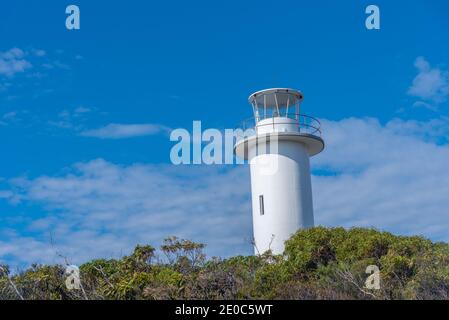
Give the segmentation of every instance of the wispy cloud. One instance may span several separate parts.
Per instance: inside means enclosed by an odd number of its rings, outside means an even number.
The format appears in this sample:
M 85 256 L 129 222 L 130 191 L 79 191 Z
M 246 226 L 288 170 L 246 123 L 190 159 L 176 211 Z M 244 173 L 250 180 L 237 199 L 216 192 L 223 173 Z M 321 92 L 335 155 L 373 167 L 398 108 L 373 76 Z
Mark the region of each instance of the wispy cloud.
M 60 62 L 62 61 L 56 60 L 55 61 L 43 63 L 42 66 L 43 67 L 46 69 L 53 69 L 57 68 L 66 70 L 70 70 L 72 68 L 67 64 Z
M 10 199 L 13 195 L 13 193 L 11 191 L 7 190 L 0 190 L 0 198 L 6 199 Z
M 171 130 L 167 127 L 162 125 L 156 124 L 120 124 L 112 123 L 105 126 L 96 129 L 88 130 L 81 132 L 82 136 L 99 138 L 104 139 L 120 139 L 133 137 L 153 135 L 161 133 L 165 133 Z
M 0 125 L 6 126 L 18 124 L 22 123 L 28 118 L 29 120 L 29 112 L 26 110 L 12 110 L 5 113 L 1 114 L 0 115 Z
M 33 49 L 32 51 L 34 55 L 39 56 L 37 57 L 42 57 L 46 55 L 46 51 L 41 49 Z
M 431 67 L 430 63 L 423 57 L 417 57 L 414 64 L 418 71 L 417 75 L 414 79 L 412 84 L 408 91 L 408 94 L 422 99 L 436 103 L 440 103 L 446 100 L 446 98 L 449 94 L 449 72 L 436 67 Z
M 6 120 L 12 119 L 16 117 L 17 113 L 18 112 L 10 111 L 12 112 L 8 112 L 2 115 L 2 118 Z
M 74 165 L 58 174 L 29 179 L 21 177 L 10 182 L 11 190 L 3 188 L 2 197 L 17 204 L 41 207 L 45 213 L 38 218 L 29 219 L 28 228 L 32 234 L 13 234 L 0 240 L 0 257 L 10 257 L 18 263 L 51 262 L 56 256 L 50 245 L 49 234 L 53 237 L 57 250 L 78 263 L 94 257 L 111 257 L 130 250 L 137 243 L 158 243 L 164 236 L 173 234 L 207 243 L 209 255 L 249 254 L 252 250 L 249 241 L 252 234 L 251 221 L 249 170 L 247 166 L 179 166 L 148 164 L 120 165 L 98 159 Z M 394 119 L 383 125 L 376 119 L 349 118 L 338 121 L 322 121 L 326 150 L 312 159 L 315 219 L 317 225 L 336 226 L 372 226 L 401 234 L 422 234 L 433 239 L 448 241 L 449 217 L 446 210 L 449 206 L 449 173 L 446 168 L 449 157 L 449 119 L 441 118 L 425 121 L 409 121 Z M 11 223 L 7 229 L 15 229 Z M 31 254 L 23 255 L 24 250 Z
M 449 156 L 449 119 L 436 119 L 429 121 L 407 121 L 399 119 L 392 120 L 385 125 L 380 124 L 377 119 L 357 119 L 353 118 L 340 121 L 323 121 L 326 143 L 326 150 L 311 161 L 315 168 L 330 173 L 325 175 L 315 175 L 313 179 L 314 199 L 317 223 L 328 225 L 359 226 L 372 226 L 404 234 L 421 234 L 435 239 L 448 241 L 449 217 L 447 210 L 449 206 L 449 174 L 447 167 Z
M 25 50 L 15 47 L 5 51 L 0 51 L 0 93 L 12 90 L 17 87 L 23 89 L 28 86 L 39 87 L 42 83 L 40 80 L 48 76 L 51 69 L 60 69 L 69 70 L 70 66 L 61 60 L 62 57 L 55 59 L 44 50 L 33 48 Z M 42 95 L 48 88 L 43 89 L 45 90 L 34 90 L 33 98 L 36 98 Z M 18 77 L 19 74 L 24 74 L 24 77 Z
M 82 106 L 80 106 L 73 109 L 65 109 L 58 113 L 56 120 L 51 120 L 47 122 L 52 126 L 64 129 L 71 129 L 75 131 L 79 131 L 83 130 L 84 125 L 83 124 L 85 120 L 85 116 L 91 112 L 92 112 L 92 109 Z
M 4 75 L 10 77 L 18 73 L 24 72 L 27 69 L 31 68 L 32 64 L 24 58 L 25 52 L 18 48 L 13 48 L 5 52 L 0 52 L 0 75 Z
M 38 234 L 32 238 L 25 235 L 9 236 L 7 241 L 0 241 L 0 259 L 4 256 L 14 256 L 15 260 L 25 263 L 51 261 L 55 258 L 56 249 L 77 263 L 96 257 L 116 257 L 129 251 L 137 243 L 150 243 L 157 244 L 168 235 L 176 235 L 208 243 L 208 254 L 223 255 L 239 252 L 250 253 L 251 220 L 249 194 L 249 182 L 247 168 L 206 167 L 190 166 L 183 167 L 167 165 L 146 165 L 138 164 L 127 166 L 116 165 L 101 159 L 88 162 L 76 164 L 62 176 L 44 176 L 33 179 L 16 179 L 13 183 L 19 194 L 15 197 L 23 203 L 33 203 L 42 205 L 48 213 L 32 220 L 28 229 Z M 49 237 L 51 233 L 56 248 L 52 252 Z M 10 193 L 5 193 L 4 197 L 13 197 Z M 32 249 L 28 255 L 22 253 Z M 236 180 L 242 181 L 236 184 Z
M 80 106 L 78 107 L 74 110 L 75 114 L 82 114 L 91 112 L 91 109 L 83 106 Z

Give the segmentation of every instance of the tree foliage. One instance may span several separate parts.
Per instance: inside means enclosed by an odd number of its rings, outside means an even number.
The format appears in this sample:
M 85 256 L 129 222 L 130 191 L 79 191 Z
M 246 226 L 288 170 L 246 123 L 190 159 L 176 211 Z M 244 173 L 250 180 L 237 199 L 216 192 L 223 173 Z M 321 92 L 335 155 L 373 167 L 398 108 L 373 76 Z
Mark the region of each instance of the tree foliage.
M 206 259 L 203 244 L 175 237 L 165 239 L 158 253 L 151 245 L 137 246 L 131 254 L 120 259 L 95 259 L 80 266 L 81 285 L 79 290 L 68 290 L 65 283 L 67 276 L 64 265 L 34 265 L 20 273 L 12 274 L 8 266 L 0 265 L 0 299 L 292 299 L 449 299 L 449 244 L 432 242 L 422 237 L 407 237 L 365 228 L 350 229 L 318 227 L 299 231 L 287 241 L 284 254 L 275 257 L 270 253 L 258 256 L 237 256 L 226 259 L 216 258 Z M 376 265 L 380 271 L 380 289 L 366 289 L 365 281 L 369 275 L 365 272 L 368 265 Z

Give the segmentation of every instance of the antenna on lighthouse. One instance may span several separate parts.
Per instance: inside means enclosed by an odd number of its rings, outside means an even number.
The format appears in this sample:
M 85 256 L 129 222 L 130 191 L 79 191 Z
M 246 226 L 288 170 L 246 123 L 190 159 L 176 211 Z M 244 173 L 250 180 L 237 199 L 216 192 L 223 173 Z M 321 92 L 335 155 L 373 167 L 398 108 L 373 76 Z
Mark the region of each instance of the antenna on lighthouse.
M 299 229 L 313 227 L 314 223 L 310 167 L 309 158 L 321 152 L 324 148 L 324 142 L 321 137 L 320 122 L 314 118 L 301 113 L 300 106 L 304 97 L 300 91 L 287 88 L 274 88 L 255 92 L 248 97 L 253 109 L 254 117 L 250 123 L 246 122 L 242 123 L 242 129 L 252 128 L 253 135 L 244 136 L 238 140 L 234 147 L 235 155 L 250 162 L 251 180 L 252 206 L 255 253 L 262 253 L 270 250 L 275 254 L 281 254 L 284 249 L 284 242 Z M 267 166 L 272 169 L 266 171 Z

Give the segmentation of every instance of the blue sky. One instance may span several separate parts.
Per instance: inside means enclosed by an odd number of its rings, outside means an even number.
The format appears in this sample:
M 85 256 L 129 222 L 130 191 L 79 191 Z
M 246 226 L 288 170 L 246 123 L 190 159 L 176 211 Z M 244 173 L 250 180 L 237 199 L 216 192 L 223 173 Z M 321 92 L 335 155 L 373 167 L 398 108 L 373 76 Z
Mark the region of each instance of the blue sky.
M 449 184 L 447 169 L 449 125 L 449 5 L 447 1 L 234 1 L 168 2 L 128 1 L 124 3 L 109 1 L 46 1 L 32 2 L 19 0 L 2 4 L 0 12 L 0 191 L 0 261 L 20 266 L 32 262 L 60 262 L 59 252 L 78 263 L 93 257 L 125 255 L 136 243 L 156 243 L 165 236 L 175 234 L 207 242 L 210 255 L 250 254 L 251 224 L 248 167 L 172 166 L 169 158 L 171 146 L 167 132 L 172 128 L 191 128 L 193 120 L 201 120 L 204 127 L 225 129 L 252 115 L 246 99 L 253 91 L 271 87 L 294 87 L 304 92 L 303 112 L 323 119 L 323 133 L 328 149 L 312 161 L 316 223 L 326 225 L 371 226 L 403 234 L 422 234 L 433 239 L 447 241 Z M 65 29 L 65 6 L 77 4 L 81 12 L 81 30 Z M 365 7 L 374 3 L 380 7 L 381 30 L 365 29 Z

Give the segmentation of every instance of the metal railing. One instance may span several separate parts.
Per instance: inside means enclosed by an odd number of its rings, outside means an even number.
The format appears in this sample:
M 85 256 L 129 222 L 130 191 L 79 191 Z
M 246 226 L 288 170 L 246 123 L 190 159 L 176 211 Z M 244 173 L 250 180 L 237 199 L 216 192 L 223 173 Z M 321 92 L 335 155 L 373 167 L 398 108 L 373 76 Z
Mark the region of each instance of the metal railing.
M 268 126 L 272 126 L 274 132 L 276 130 L 276 126 L 281 125 L 295 125 L 297 132 L 302 133 L 313 135 L 321 137 L 321 124 L 319 120 L 313 117 L 307 115 L 294 113 L 290 113 L 279 116 L 272 117 L 268 117 L 261 119 L 257 121 L 255 117 L 249 118 L 243 121 L 236 126 L 236 129 L 240 129 L 244 131 L 248 129 L 254 129 L 256 134 L 259 128 Z M 290 121 L 283 122 L 282 118 L 290 119 Z M 271 119 L 271 122 L 266 120 Z M 295 120 L 293 123 L 291 119 Z

